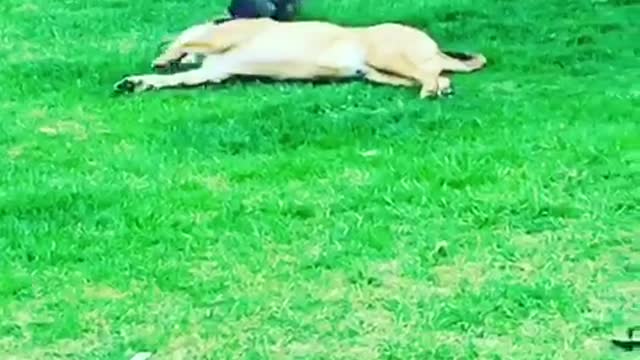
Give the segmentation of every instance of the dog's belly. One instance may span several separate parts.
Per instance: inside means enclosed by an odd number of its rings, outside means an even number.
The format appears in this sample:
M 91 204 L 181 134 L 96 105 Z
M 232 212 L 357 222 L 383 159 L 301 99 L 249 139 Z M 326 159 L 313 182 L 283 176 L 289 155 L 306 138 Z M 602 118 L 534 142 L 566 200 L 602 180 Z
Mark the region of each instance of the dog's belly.
M 335 31 L 325 32 L 316 31 L 292 33 L 285 34 L 279 31 L 267 31 L 251 41 L 241 46 L 225 56 L 231 72 L 238 75 L 244 75 L 265 76 L 277 79 L 306 79 L 324 77 L 344 78 L 360 76 L 366 69 L 366 51 L 358 41 L 348 34 L 340 34 Z
M 321 66 L 314 64 L 302 62 L 280 61 L 272 62 L 246 63 L 232 71 L 234 75 L 257 76 L 266 77 L 283 80 L 288 79 L 303 79 L 326 78 L 339 78 L 360 77 L 364 70 L 359 68 L 337 69 L 333 67 Z

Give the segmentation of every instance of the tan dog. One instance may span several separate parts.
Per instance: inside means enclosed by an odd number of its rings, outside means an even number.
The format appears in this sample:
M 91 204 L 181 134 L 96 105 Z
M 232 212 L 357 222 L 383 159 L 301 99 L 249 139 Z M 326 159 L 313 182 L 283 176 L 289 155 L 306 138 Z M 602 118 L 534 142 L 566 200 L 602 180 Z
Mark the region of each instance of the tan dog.
M 194 26 L 182 32 L 164 52 L 153 61 L 153 68 L 165 68 L 175 63 L 192 62 L 195 55 L 204 55 L 204 60 L 199 68 L 173 74 L 151 74 L 125 77 L 115 85 L 115 90 L 130 92 L 181 86 L 192 86 L 210 83 L 218 83 L 235 75 L 264 77 L 278 80 L 291 79 L 334 79 L 363 78 L 371 82 L 399 86 L 421 86 L 420 98 L 448 94 L 452 91 L 450 81 L 442 72 L 470 72 L 484 67 L 486 60 L 484 56 L 477 54 L 461 59 L 446 55 L 428 35 L 412 27 L 390 23 L 364 27 L 347 27 L 320 21 L 279 22 L 267 18 L 230 20 L 222 23 L 207 23 Z

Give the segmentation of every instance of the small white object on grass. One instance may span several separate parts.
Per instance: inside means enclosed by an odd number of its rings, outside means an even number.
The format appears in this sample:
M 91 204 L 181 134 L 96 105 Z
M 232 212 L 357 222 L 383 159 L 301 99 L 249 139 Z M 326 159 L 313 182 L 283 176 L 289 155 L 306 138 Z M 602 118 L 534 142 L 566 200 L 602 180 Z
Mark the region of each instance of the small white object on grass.
M 153 354 L 150 352 L 139 352 L 141 353 L 137 353 L 129 360 L 146 360 L 150 358 Z
M 379 152 L 378 150 L 369 150 L 367 151 L 361 152 L 361 155 L 365 157 L 369 157 L 376 156 L 380 153 Z

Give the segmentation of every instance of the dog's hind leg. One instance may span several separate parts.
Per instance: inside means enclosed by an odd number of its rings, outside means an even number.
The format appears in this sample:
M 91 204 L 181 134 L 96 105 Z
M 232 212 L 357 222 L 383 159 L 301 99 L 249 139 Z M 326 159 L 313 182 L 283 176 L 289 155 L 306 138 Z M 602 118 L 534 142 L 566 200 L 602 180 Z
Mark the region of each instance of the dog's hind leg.
M 372 82 L 377 83 L 395 86 L 403 86 L 410 87 L 415 86 L 420 84 L 412 79 L 406 78 L 399 76 L 391 74 L 384 73 L 376 70 L 372 68 L 368 68 L 365 73 L 364 78 Z
M 433 97 L 440 95 L 440 74 L 442 70 L 438 63 L 427 56 L 418 56 L 410 52 L 400 53 L 393 56 L 375 54 L 371 54 L 368 60 L 369 66 L 394 76 L 412 81 L 412 85 L 421 85 L 420 98 Z M 384 81 L 385 79 L 374 73 L 371 80 L 377 78 Z M 443 79 L 442 84 L 448 86 L 449 84 L 448 79 Z
M 421 84 L 420 98 L 430 98 L 451 95 L 453 92 L 451 86 L 451 82 L 449 78 L 441 76 L 442 70 L 434 61 L 429 61 L 424 63 L 416 63 L 409 72 L 410 76 Z
M 405 56 L 407 68 L 406 72 L 401 72 L 402 75 L 409 76 L 420 82 L 421 86 L 420 94 L 420 98 L 430 98 L 450 95 L 453 93 L 450 79 L 441 75 L 443 71 L 443 66 L 437 54 L 433 55 L 422 51 L 417 51 L 413 52 L 406 52 Z
M 440 95 L 439 81 L 441 70 L 439 67 L 433 66 L 431 61 L 426 62 L 413 62 L 411 71 L 412 77 L 418 81 L 421 85 L 420 98 L 435 97 Z M 445 79 L 442 83 L 447 83 Z

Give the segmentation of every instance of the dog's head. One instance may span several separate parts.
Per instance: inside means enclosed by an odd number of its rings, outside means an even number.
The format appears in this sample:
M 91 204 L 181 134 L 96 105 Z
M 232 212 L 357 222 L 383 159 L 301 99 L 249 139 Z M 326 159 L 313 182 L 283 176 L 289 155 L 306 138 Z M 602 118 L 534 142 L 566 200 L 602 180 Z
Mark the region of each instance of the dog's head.
M 208 43 L 212 37 L 218 25 L 231 19 L 225 18 L 193 26 L 183 31 L 172 40 L 166 40 L 159 46 L 164 47 L 168 42 L 169 44 L 152 62 L 153 69 L 165 69 L 177 64 L 184 64 L 189 65 L 199 63 L 207 51 Z

